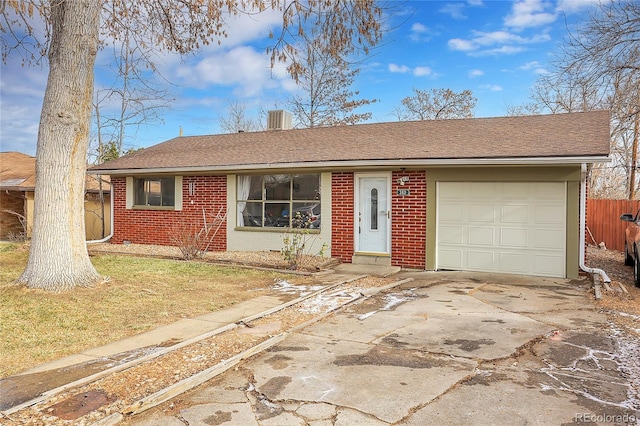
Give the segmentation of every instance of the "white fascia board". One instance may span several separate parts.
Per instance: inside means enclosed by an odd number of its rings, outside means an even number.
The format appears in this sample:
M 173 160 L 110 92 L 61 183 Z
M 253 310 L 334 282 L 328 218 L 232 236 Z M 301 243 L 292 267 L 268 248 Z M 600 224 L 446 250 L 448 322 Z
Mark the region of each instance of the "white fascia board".
M 274 169 L 319 169 L 370 168 L 411 167 L 475 166 L 537 165 L 554 165 L 599 163 L 608 162 L 612 160 L 607 156 L 593 156 L 589 157 L 543 157 L 509 158 L 473 158 L 451 159 L 429 159 L 419 160 L 413 159 L 381 160 L 359 160 L 283 163 L 244 165 L 206 166 L 191 167 L 128 169 L 94 170 L 87 170 L 91 174 L 99 174 L 115 176 L 122 175 L 178 174 L 216 173 L 214 174 L 244 172 Z

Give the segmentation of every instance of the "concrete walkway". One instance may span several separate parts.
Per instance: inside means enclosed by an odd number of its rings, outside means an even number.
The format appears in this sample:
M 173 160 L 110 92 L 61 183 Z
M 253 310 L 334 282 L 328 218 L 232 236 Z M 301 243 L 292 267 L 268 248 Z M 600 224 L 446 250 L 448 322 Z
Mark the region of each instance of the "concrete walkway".
M 14 376 L 0 380 L 0 410 L 5 410 L 32 399 L 45 392 L 89 376 L 117 365 L 123 364 L 158 351 L 196 338 L 247 318 L 275 308 L 285 303 L 284 299 L 274 292 L 274 295 L 264 296 L 245 301 L 231 307 L 193 318 L 185 319 L 118 341 L 99 347 L 94 348 L 25 370 Z M 334 272 L 318 278 L 319 283 L 328 286 L 348 280 L 360 275 L 387 276 L 397 273 L 400 269 L 396 267 L 374 266 L 367 265 L 364 270 L 361 265 L 344 264 L 337 267 Z
M 501 275 L 439 272 L 435 273 L 402 273 L 398 277 L 413 277 L 413 281 L 350 306 L 290 336 L 282 342 L 193 391 L 140 415 L 121 419 L 127 424 L 146 425 L 325 425 L 526 424 L 539 425 L 562 424 L 636 424 L 640 417 L 639 342 L 617 334 L 605 317 L 587 299 L 587 282 Z

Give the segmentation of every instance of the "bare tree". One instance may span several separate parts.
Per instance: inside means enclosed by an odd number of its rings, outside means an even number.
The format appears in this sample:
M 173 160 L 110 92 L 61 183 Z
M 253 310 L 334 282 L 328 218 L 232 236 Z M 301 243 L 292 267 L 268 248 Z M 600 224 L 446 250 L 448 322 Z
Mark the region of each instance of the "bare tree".
M 405 117 L 409 120 L 431 120 L 461 118 L 469 118 L 474 116 L 474 111 L 477 101 L 470 90 L 464 90 L 458 93 L 448 89 L 438 89 L 424 90 L 414 89 L 414 95 L 402 99 L 402 108 L 394 113 L 399 117 Z
M 360 92 L 350 90 L 360 70 L 345 58 L 332 56 L 328 51 L 332 49 L 329 41 L 316 35 L 313 39 L 307 40 L 303 48 L 304 54 L 301 54 L 300 67 L 298 74 L 298 85 L 301 90 L 302 94 L 290 97 L 287 102 L 290 107 L 297 126 L 306 128 L 353 124 L 367 120 L 373 115 L 369 112 L 355 113 L 356 109 L 376 102 L 376 100 L 362 99 L 354 99 Z
M 531 102 L 519 105 L 515 104 L 507 104 L 505 110 L 505 114 L 508 116 L 522 116 L 535 115 L 540 114 L 540 110 L 535 103 Z
M 236 100 L 229 103 L 227 110 L 228 114 L 227 116 L 220 116 L 218 121 L 223 132 L 229 133 L 258 131 L 264 129 L 264 127 L 259 120 L 249 117 L 247 113 L 247 105 Z
M 98 147 L 98 151 L 102 151 L 104 142 L 114 144 L 118 157 L 125 153 L 125 145 L 137 132 L 141 125 L 148 125 L 162 120 L 160 114 L 170 106 L 173 99 L 166 87 L 169 83 L 160 76 L 163 80 L 163 85 L 155 83 L 152 78 L 159 75 L 157 71 L 153 76 L 147 69 L 152 52 L 151 47 L 136 45 L 130 34 L 132 30 L 128 28 L 124 28 L 119 42 L 113 45 L 113 60 L 110 67 L 113 71 L 113 83 L 108 87 L 96 90 L 94 109 Z M 134 147 L 130 143 L 129 149 Z
M 90 261 L 85 242 L 83 199 L 94 81 L 93 71 L 97 51 L 105 40 L 121 40 L 127 28 L 135 46 L 158 46 L 172 52 L 187 54 L 211 42 L 221 42 L 225 35 L 225 18 L 231 14 L 260 11 L 270 7 L 281 12 L 283 17 L 281 35 L 273 36 L 274 46 L 268 49 L 272 62 L 292 60 L 289 70 L 294 78 L 298 77 L 294 39 L 310 23 L 320 28 L 333 47 L 327 54 L 339 56 L 359 48 L 367 50 L 378 42 L 381 36 L 379 21 L 382 12 L 373 0 L 352 1 L 348 0 L 276 0 L 266 3 L 261 0 L 238 2 L 234 0 L 185 0 L 181 2 L 81 0 L 52 0 L 48 2 L 25 0 L 0 3 L 0 27 L 4 60 L 14 50 L 30 63 L 46 55 L 50 67 L 39 127 L 36 156 L 36 179 L 33 234 L 27 266 L 18 281 L 32 288 L 60 291 L 78 286 L 90 286 L 102 279 Z M 37 18 L 44 22 L 44 39 L 37 39 L 34 22 Z
M 639 179 L 636 177 L 640 107 L 640 3 L 634 0 L 618 0 L 600 3 L 596 11 L 573 33 L 569 34 L 562 47 L 551 64 L 551 73 L 540 78 L 534 88 L 531 96 L 533 108 L 540 112 L 558 113 L 606 109 L 611 110 L 611 163 L 594 165 L 590 174 L 590 195 L 600 197 L 635 198 Z

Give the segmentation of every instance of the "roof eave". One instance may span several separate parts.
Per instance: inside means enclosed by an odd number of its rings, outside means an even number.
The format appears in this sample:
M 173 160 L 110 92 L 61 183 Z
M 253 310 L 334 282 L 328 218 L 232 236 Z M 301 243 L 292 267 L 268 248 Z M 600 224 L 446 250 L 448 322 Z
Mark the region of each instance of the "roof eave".
M 278 169 L 294 169 L 363 168 L 418 167 L 469 166 L 495 166 L 518 165 L 545 165 L 584 164 L 610 162 L 609 155 L 595 155 L 593 156 L 537 157 L 476 158 L 437 159 L 356 160 L 311 162 L 276 163 L 258 164 L 245 165 L 247 164 L 215 166 L 171 167 L 113 169 L 87 170 L 90 174 L 115 176 L 122 175 L 177 174 L 216 173 Z

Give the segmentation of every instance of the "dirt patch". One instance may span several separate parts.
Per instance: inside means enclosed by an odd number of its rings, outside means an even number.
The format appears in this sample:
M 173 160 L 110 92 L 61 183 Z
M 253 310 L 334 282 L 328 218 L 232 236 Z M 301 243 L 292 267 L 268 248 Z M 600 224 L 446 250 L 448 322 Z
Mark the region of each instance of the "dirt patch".
M 421 369 L 439 367 L 446 367 L 454 365 L 450 359 L 446 359 L 438 358 L 432 355 L 418 351 L 409 351 L 393 348 L 381 346 L 375 346 L 364 354 L 346 355 L 337 357 L 333 364 L 341 367 L 348 366 L 364 366 L 368 365 L 383 366 L 389 366 Z
M 607 314 L 609 320 L 615 324 L 626 333 L 636 337 L 640 337 L 640 288 L 635 287 L 633 280 L 633 267 L 624 265 L 624 253 L 616 251 L 601 249 L 590 245 L 587 249 L 586 262 L 587 266 L 599 268 L 605 271 L 611 280 L 610 290 L 605 287 L 602 288 L 602 299 L 594 303 Z M 624 286 L 625 292 L 620 286 Z
M 445 345 L 456 346 L 461 350 L 468 352 L 472 352 L 477 350 L 481 348 L 481 346 L 494 345 L 495 341 L 488 339 L 469 340 L 465 339 L 459 339 L 455 340 L 446 340 L 443 342 Z

